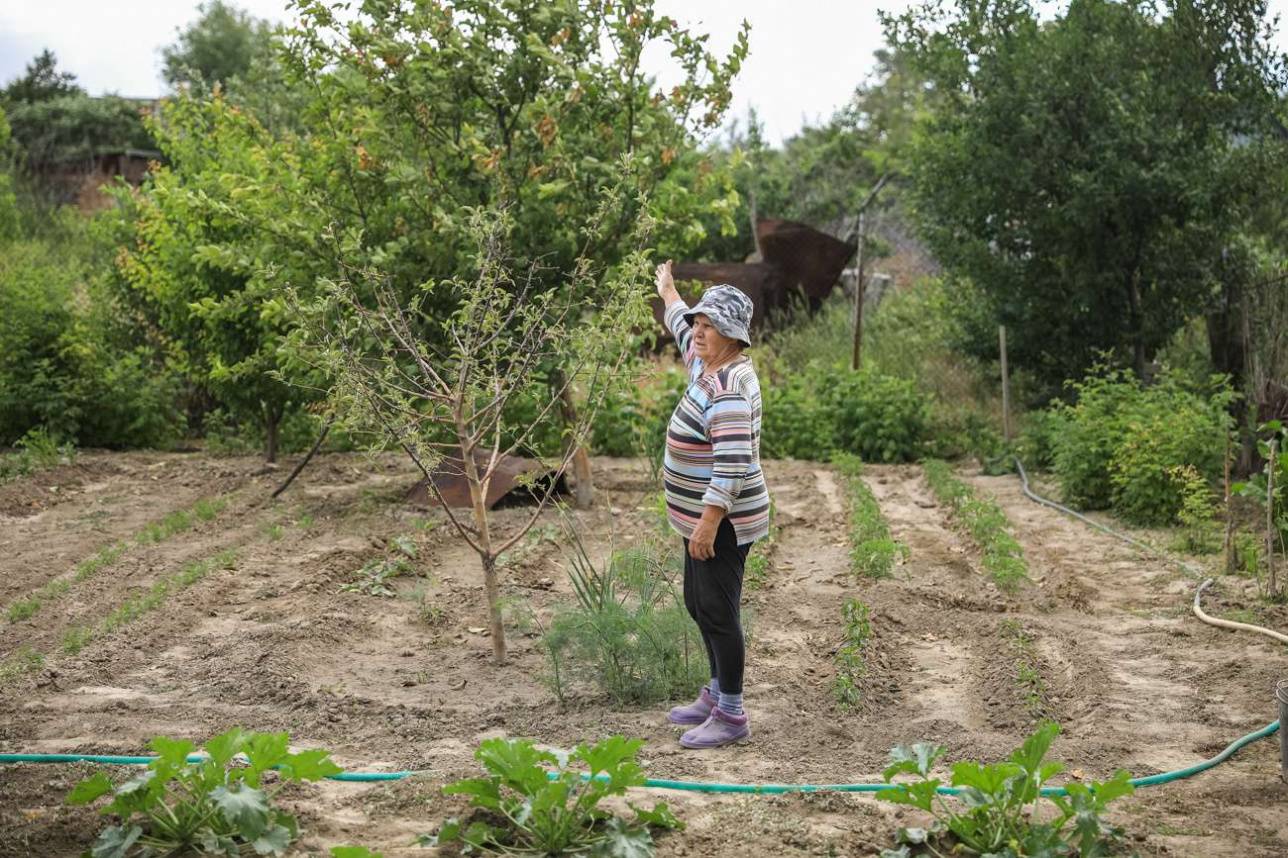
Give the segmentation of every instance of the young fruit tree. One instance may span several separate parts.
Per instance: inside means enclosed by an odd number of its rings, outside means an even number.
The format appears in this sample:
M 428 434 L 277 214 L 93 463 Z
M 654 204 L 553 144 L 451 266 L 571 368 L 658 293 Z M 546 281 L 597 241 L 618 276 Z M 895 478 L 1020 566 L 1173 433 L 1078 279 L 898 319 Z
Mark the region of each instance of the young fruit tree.
M 623 185 L 631 181 L 629 159 L 623 159 L 620 184 L 604 190 L 604 200 L 584 239 L 593 245 L 597 229 L 617 229 L 623 218 L 632 219 L 637 249 L 613 267 L 582 256 L 572 268 L 568 288 L 544 289 L 539 263 L 515 263 L 510 243 L 514 225 L 509 208 L 483 207 L 472 210 L 467 229 L 477 248 L 471 276 L 425 281 L 409 299 L 400 295 L 378 269 L 350 270 L 345 278 L 327 284 L 320 298 L 310 302 L 292 301 L 303 323 L 295 340 L 304 359 L 334 379 L 331 400 L 349 431 L 377 433 L 388 444 L 402 450 L 417 466 L 457 534 L 477 553 L 485 586 L 493 651 L 498 664 L 506 659 L 497 566 L 498 557 L 524 537 L 550 502 L 559 480 L 588 435 L 597 410 L 607 393 L 627 375 L 619 371 L 635 352 L 636 331 L 650 318 L 645 300 L 649 263 L 642 244 L 651 222 Z M 535 453 L 542 476 L 521 481 L 535 503 L 516 528 L 497 528 L 487 504 L 488 491 L 507 455 Z M 431 475 L 438 469 L 453 472 L 468 484 L 471 506 L 465 516 L 448 505 Z M 531 442 L 534 434 L 561 424 L 565 442 L 558 454 L 544 455 Z M 559 411 L 574 384 L 581 404 L 571 425 Z M 529 405 L 520 419 L 511 406 L 521 401 Z M 557 384 L 543 368 L 560 366 Z M 445 336 L 431 340 L 425 332 L 434 328 Z M 436 308 L 455 307 L 445 318 Z

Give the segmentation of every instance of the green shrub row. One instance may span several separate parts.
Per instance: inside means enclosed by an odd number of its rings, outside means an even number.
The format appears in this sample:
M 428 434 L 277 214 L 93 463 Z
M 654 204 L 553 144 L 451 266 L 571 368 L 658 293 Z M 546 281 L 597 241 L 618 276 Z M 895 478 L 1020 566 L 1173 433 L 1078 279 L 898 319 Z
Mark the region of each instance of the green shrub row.
M 852 572 L 868 578 L 886 577 L 892 574 L 895 564 L 901 559 L 906 562 L 908 555 L 908 546 L 894 540 L 873 494 L 861 477 L 863 464 L 859 457 L 842 453 L 834 457 L 834 464 L 845 478 L 850 511 L 850 559 Z
M 18 622 L 37 614 L 44 606 L 62 599 L 70 590 L 72 585 L 90 578 L 106 567 L 114 563 L 134 545 L 140 546 L 163 541 L 189 529 L 198 521 L 207 522 L 217 517 L 228 504 L 224 498 L 203 498 L 196 501 L 190 509 L 176 510 L 163 518 L 146 526 L 130 539 L 117 541 L 103 546 L 99 551 L 79 562 L 71 576 L 51 579 L 28 595 L 13 602 L 6 608 L 5 613 L 10 622 Z
M 796 372 L 776 382 L 761 385 L 764 410 L 762 429 L 762 455 L 766 458 L 792 458 L 827 460 L 837 452 L 855 454 L 866 461 L 883 462 L 911 461 L 920 457 L 928 437 L 930 410 L 927 399 L 914 381 L 865 369 L 858 372 L 812 363 L 803 372 Z
M 977 497 L 972 488 L 955 477 L 950 466 L 942 460 L 932 459 L 922 463 L 927 481 L 938 500 L 949 508 L 952 518 L 963 527 L 983 553 L 983 567 L 1000 587 L 1010 592 L 1029 577 L 1022 548 L 1009 531 L 1010 525 L 1005 513 L 994 501 Z

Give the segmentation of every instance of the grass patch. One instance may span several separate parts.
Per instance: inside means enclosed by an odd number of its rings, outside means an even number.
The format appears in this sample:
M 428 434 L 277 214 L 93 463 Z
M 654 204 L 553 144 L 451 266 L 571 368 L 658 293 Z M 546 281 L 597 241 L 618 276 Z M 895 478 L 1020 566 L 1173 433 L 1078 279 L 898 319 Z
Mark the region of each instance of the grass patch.
M 851 569 L 857 575 L 872 578 L 890 577 L 898 560 L 907 561 L 909 553 L 906 545 L 893 539 L 887 523 L 881 513 L 879 505 L 871 491 L 861 477 L 863 464 L 858 456 L 837 453 L 832 462 L 845 478 L 847 496 L 850 508 L 850 520 L 849 537 L 851 545 L 850 556 Z
M 122 542 L 116 542 L 102 548 L 95 554 L 79 563 L 76 568 L 73 577 L 74 581 L 79 582 L 91 577 L 103 568 L 115 562 L 127 549 L 127 545 Z
M 70 578 L 62 577 L 53 579 L 7 607 L 4 613 L 11 624 L 33 617 L 46 605 L 56 602 L 69 592 L 72 584 L 87 580 L 114 563 L 134 545 L 139 546 L 158 543 L 190 528 L 197 522 L 213 521 L 227 506 L 227 500 L 222 498 L 204 498 L 197 500 L 190 509 L 173 511 L 160 521 L 148 525 L 129 539 L 105 545 L 94 554 L 79 562 Z
M 1030 716 L 1036 719 L 1044 716 L 1046 707 L 1045 702 L 1048 691 L 1046 684 L 1042 677 L 1035 639 L 1027 632 L 1018 620 L 1008 619 L 1001 622 L 1000 631 L 1003 637 L 1011 646 L 1015 659 L 1016 674 L 1015 679 L 1016 687 L 1022 698 L 1026 709 Z
M 227 505 L 227 500 L 220 498 L 211 499 L 203 498 L 196 501 L 192 508 L 193 515 L 199 520 L 205 522 L 214 520 Z
M 22 675 L 39 669 L 44 663 L 44 656 L 30 647 L 24 645 L 0 663 L 0 686 L 5 685 Z
M 0 457 L 0 485 L 38 471 L 52 468 L 62 464 L 74 464 L 76 457 L 76 448 L 70 444 L 61 444 L 41 426 L 30 430 L 15 443 L 15 451 Z
M 853 709 L 861 700 L 859 682 L 867 673 L 864 650 L 872 636 L 869 607 L 856 599 L 848 599 L 843 607 L 844 627 L 844 640 L 836 654 L 837 674 L 833 684 L 833 692 L 838 705 L 843 709 Z
M 169 597 L 178 593 L 200 580 L 215 569 L 231 568 L 236 558 L 235 550 L 227 549 L 211 557 L 186 564 L 177 572 L 169 577 L 160 579 L 145 591 L 129 598 L 96 625 L 71 627 L 64 635 L 62 642 L 63 651 L 70 654 L 78 653 L 87 645 L 96 639 L 112 632 L 161 606 Z
M 992 500 L 977 497 L 972 488 L 956 478 L 948 464 L 941 460 L 930 459 L 922 463 L 927 480 L 938 500 L 948 507 L 953 520 L 963 528 L 983 553 L 983 567 L 1000 588 L 1008 592 L 1014 592 L 1022 581 L 1028 581 L 1028 570 L 1022 548 L 1010 532 L 1010 523 L 1002 509 Z

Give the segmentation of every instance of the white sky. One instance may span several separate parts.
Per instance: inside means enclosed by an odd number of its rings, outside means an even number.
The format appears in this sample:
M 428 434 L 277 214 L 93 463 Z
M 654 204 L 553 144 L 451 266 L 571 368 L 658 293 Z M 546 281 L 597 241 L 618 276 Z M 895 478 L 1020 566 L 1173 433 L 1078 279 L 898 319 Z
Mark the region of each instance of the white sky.
M 903 10 L 911 0 L 657 0 L 657 9 L 711 34 L 711 46 L 718 51 L 728 48 L 743 17 L 751 22 L 751 52 L 735 85 L 731 116 L 745 117 L 749 105 L 757 107 L 771 141 L 781 141 L 806 123 L 826 118 L 847 99 L 872 68 L 872 54 L 883 42 L 876 9 Z M 115 93 L 127 96 L 153 97 L 161 94 L 160 49 L 174 41 L 177 29 L 197 17 L 197 0 L 0 0 L 0 84 L 20 75 L 31 58 L 46 46 L 56 53 L 61 69 L 73 72 L 91 94 Z M 286 17 L 286 0 L 232 0 L 255 16 L 279 22 Z M 1269 0 L 1272 12 L 1288 20 L 1288 0 Z M 1278 43 L 1288 49 L 1288 24 L 1280 24 Z M 665 78 L 664 66 L 652 70 Z

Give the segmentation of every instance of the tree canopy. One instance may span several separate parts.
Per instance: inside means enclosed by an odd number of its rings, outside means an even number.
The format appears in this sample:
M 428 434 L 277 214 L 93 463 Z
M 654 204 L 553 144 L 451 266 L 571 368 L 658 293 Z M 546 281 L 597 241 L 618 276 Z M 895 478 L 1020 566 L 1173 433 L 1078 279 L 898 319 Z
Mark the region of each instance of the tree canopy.
M 1259 181 L 1257 166 L 1274 146 L 1273 105 L 1285 86 L 1284 63 L 1269 47 L 1265 2 L 1232 2 L 1075 0 L 1048 20 L 1027 0 L 961 0 L 951 12 L 929 3 L 884 20 L 888 38 L 930 84 L 937 104 L 918 124 L 908 160 L 914 203 L 924 238 L 961 284 L 960 297 L 978 324 L 970 341 L 983 355 L 991 352 L 989 329 L 998 322 L 1008 325 L 1013 356 L 1054 386 L 1091 365 L 1100 351 L 1113 350 L 1147 376 L 1147 363 L 1192 312 L 1210 301 Z

